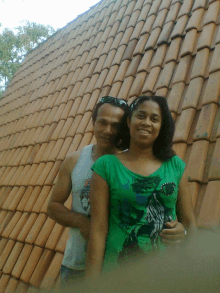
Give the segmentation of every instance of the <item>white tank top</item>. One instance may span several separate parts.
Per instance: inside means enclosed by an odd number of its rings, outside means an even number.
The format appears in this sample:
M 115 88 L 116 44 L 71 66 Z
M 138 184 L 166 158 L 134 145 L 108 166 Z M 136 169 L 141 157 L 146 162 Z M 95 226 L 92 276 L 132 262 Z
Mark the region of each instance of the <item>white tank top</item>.
M 88 216 L 90 211 L 89 197 L 90 185 L 92 174 L 91 166 L 92 166 L 94 162 L 92 158 L 92 151 L 93 145 L 90 145 L 83 148 L 81 152 L 80 156 L 75 167 L 72 172 L 71 176 L 72 184 L 72 211 L 78 212 Z M 78 228 L 69 228 L 69 238 L 66 247 L 62 264 L 67 267 L 71 269 L 78 270 L 85 270 L 86 250 L 87 242 L 82 236 Z

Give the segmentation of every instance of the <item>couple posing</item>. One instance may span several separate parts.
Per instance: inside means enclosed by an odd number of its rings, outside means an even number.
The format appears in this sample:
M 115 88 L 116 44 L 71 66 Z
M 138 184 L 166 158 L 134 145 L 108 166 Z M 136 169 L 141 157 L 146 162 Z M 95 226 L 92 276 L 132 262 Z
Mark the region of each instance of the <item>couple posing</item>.
M 184 226 L 188 228 L 195 225 L 195 222 L 190 194 L 187 184 L 187 178 L 184 172 L 185 163 L 172 152 L 172 140 L 174 132 L 174 123 L 169 111 L 165 98 L 155 96 L 151 97 L 142 96 L 135 100 L 129 107 L 124 100 L 116 99 L 108 96 L 102 98 L 93 111 L 94 134 L 97 141 L 97 145 L 89 145 L 81 151 L 75 152 L 66 158 L 61 166 L 56 184 L 48 205 L 48 215 L 58 223 L 65 226 L 70 227 L 70 234 L 65 251 L 61 271 L 61 281 L 64 285 L 69 279 L 78 279 L 84 275 L 86 258 L 86 275 L 94 277 L 98 276 L 102 269 L 114 268 L 122 261 L 128 259 L 131 252 L 141 253 L 145 254 L 163 249 L 168 245 L 173 245 L 181 241 L 185 236 Z M 72 211 L 68 210 L 64 205 L 72 190 Z M 176 212 L 182 224 L 175 221 Z M 90 203 L 91 205 L 91 219 L 90 216 Z M 85 256 L 87 246 L 87 258 Z

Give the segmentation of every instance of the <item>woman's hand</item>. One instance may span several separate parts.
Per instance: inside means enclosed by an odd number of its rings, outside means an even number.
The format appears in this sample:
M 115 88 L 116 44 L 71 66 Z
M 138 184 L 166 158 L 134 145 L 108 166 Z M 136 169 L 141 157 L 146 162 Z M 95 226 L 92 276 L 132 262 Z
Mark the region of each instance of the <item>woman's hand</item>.
M 180 243 L 186 239 L 186 231 L 184 227 L 181 223 L 176 220 L 175 221 L 171 221 L 166 223 L 167 230 L 166 228 L 162 230 L 162 231 L 160 234 L 162 241 L 168 245 L 176 245 Z

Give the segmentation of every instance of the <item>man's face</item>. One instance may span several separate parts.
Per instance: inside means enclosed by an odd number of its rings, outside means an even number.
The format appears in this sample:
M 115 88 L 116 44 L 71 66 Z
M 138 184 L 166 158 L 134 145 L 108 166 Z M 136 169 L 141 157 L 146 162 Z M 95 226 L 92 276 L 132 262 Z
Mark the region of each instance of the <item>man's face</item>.
M 114 146 L 113 141 L 118 131 L 120 123 L 124 114 L 124 110 L 118 107 L 108 103 L 101 105 L 99 109 L 98 110 L 96 119 L 94 123 L 94 134 L 96 138 L 97 142 L 97 145 L 103 149 L 107 149 L 115 147 Z

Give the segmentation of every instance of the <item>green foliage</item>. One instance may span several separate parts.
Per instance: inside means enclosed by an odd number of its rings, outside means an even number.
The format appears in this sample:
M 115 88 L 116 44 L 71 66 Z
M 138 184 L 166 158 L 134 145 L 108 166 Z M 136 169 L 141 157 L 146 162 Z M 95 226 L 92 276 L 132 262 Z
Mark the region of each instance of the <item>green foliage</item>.
M 0 35 L 0 97 L 20 65 L 27 53 L 29 53 L 36 47 L 54 33 L 56 31 L 50 26 L 46 26 L 32 22 L 27 21 L 23 21 L 21 25 L 17 27 L 13 30 L 7 29 L 9 28 L 4 29 Z

